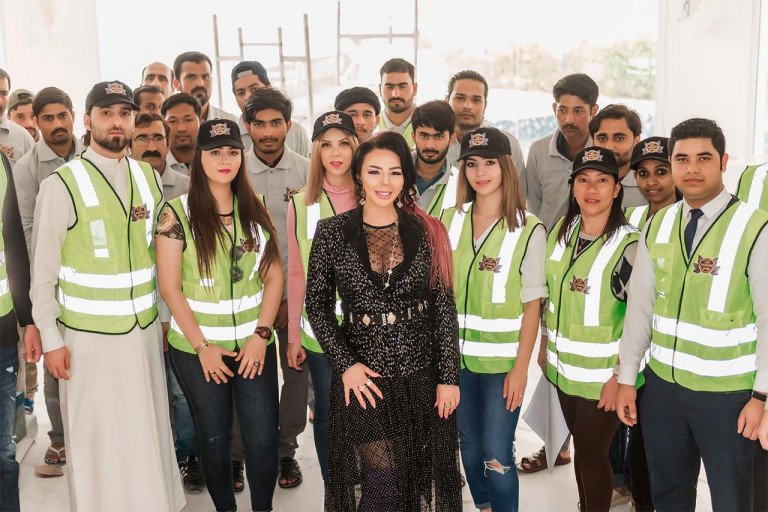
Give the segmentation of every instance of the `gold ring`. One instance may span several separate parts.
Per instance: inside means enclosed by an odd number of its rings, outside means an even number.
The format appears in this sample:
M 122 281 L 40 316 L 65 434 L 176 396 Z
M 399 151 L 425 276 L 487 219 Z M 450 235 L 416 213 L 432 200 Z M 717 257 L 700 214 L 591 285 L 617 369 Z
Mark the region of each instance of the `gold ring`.
M 256 361 L 254 361 L 253 364 L 253 366 L 258 368 L 260 366 L 260 362 Z
M 444 408 L 447 409 L 451 408 L 452 406 L 453 405 L 449 402 L 445 402 L 447 403 L 444 403 Z

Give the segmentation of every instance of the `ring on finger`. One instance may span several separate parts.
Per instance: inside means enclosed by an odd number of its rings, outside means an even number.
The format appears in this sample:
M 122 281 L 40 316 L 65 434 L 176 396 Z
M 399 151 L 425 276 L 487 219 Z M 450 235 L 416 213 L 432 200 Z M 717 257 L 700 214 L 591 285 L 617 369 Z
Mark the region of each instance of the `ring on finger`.
M 373 383 L 371 379 L 370 378 L 365 382 L 365 386 L 368 386 L 369 387 L 373 385 Z
M 358 390 L 362 392 L 363 391 L 365 390 L 367 386 L 365 384 L 361 384 L 363 385 L 358 386 Z

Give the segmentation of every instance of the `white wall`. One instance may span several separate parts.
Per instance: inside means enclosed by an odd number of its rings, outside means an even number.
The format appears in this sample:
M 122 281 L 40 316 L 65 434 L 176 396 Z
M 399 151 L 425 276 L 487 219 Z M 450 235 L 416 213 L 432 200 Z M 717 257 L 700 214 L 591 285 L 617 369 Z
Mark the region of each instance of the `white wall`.
M 758 50 L 760 34 L 761 0 L 717 1 L 713 0 L 661 0 L 659 12 L 659 37 L 656 85 L 656 119 L 659 133 L 667 134 L 674 125 L 689 117 L 707 117 L 716 120 L 723 129 L 726 137 L 726 150 L 733 159 L 725 182 L 731 186 L 745 162 L 759 160 L 763 155 L 755 155 L 755 119 L 758 89 Z M 689 15 L 684 12 L 687 5 L 690 9 Z
M 86 95 L 95 82 L 100 81 L 100 62 L 97 27 L 96 0 L 0 0 L 0 64 L 11 76 L 13 89 L 21 87 L 35 91 L 47 86 L 56 86 L 68 93 L 72 99 L 76 116 L 76 133 L 82 133 L 82 117 Z M 126 39 L 130 36 L 127 32 L 119 36 Z

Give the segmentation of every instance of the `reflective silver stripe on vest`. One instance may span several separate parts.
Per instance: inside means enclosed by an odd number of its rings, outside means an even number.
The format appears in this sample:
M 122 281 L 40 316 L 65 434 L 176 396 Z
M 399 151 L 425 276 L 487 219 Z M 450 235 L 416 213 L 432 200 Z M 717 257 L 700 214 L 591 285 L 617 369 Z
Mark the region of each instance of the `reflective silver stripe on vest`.
M 309 240 L 313 240 L 317 225 L 320 219 L 320 203 L 318 202 L 313 204 L 306 207 L 306 238 Z
M 259 291 L 256 295 L 248 296 L 238 299 L 227 299 L 216 302 L 210 302 L 200 301 L 189 298 L 186 299 L 192 311 L 203 314 L 220 315 L 230 315 L 234 312 L 240 312 L 255 308 L 261 303 L 263 296 L 263 292 Z
M 561 261 L 566 247 L 566 240 L 569 240 L 572 235 L 576 225 L 579 220 L 579 217 L 575 217 L 572 222 L 568 229 L 566 236 L 562 239 L 558 241 L 549 259 L 553 261 Z
M 600 250 L 591 267 L 588 278 L 590 289 L 596 293 L 590 293 L 585 295 L 584 326 L 600 326 L 600 313 L 602 286 L 602 282 L 606 267 L 621 246 L 624 238 L 631 231 L 625 225 L 616 231 L 609 241 L 607 241 Z
M 3 278 L 5 279 L 0 280 L 0 296 L 4 295 L 8 293 L 9 293 L 9 282 L 7 278 Z
M 462 355 L 466 356 L 485 357 L 516 358 L 518 351 L 518 343 L 494 343 L 478 342 L 461 339 L 459 340 Z
M 99 203 L 98 197 L 96 193 L 87 171 L 82 161 L 76 159 L 67 163 L 67 167 L 69 167 L 77 184 L 81 196 L 86 207 L 90 207 L 97 206 Z
M 760 207 L 761 198 L 764 190 L 764 183 L 768 174 L 768 163 L 765 163 L 756 168 L 750 188 L 748 197 L 746 202 L 750 205 L 756 208 Z
M 215 279 L 209 278 L 201 278 L 199 282 L 200 286 L 211 288 L 215 285 Z
M 154 210 L 155 206 L 153 197 L 148 182 L 144 173 L 140 167 L 137 161 L 132 158 L 127 159 L 130 171 L 137 185 L 142 203 L 146 206 L 145 234 L 148 247 L 151 244 L 153 236 L 153 226 Z
M 551 350 L 547 350 L 547 359 L 549 363 L 556 368 L 558 373 L 567 379 L 575 382 L 592 383 L 603 383 L 608 381 L 612 375 L 612 368 L 590 369 L 582 368 L 564 363 L 558 359 L 556 355 Z
M 317 340 L 312 329 L 309 321 L 302 315 L 300 319 L 300 323 L 301 329 L 306 335 L 315 340 Z M 342 316 L 343 314 L 341 307 L 341 301 L 337 301 L 335 309 L 337 316 Z
M 452 250 L 457 250 L 463 226 L 465 212 L 456 209 L 456 210 L 449 229 L 449 237 L 452 248 Z M 468 202 L 463 205 L 462 209 L 467 212 L 472 203 Z
M 458 180 L 458 174 L 459 172 L 455 167 L 451 166 L 447 171 L 450 175 L 445 187 L 441 209 L 442 211 L 456 205 L 456 199 Z
M 650 355 L 658 361 L 668 366 L 693 373 L 697 375 L 705 375 L 709 377 L 725 377 L 741 375 L 747 373 L 754 372 L 756 367 L 756 354 L 751 354 L 724 361 L 703 359 L 693 355 L 674 350 L 651 343 L 650 348 Z
M 59 279 L 68 283 L 81 286 L 100 289 L 119 288 L 128 288 L 144 284 L 151 281 L 156 276 L 156 270 L 154 266 L 148 269 L 139 270 L 131 272 L 112 275 L 94 274 L 78 272 L 73 268 L 62 265 L 59 275 Z
M 635 227 L 635 228 L 639 228 L 640 223 L 646 211 L 647 211 L 650 206 L 646 205 L 644 206 L 636 207 L 630 216 L 628 220 L 629 224 Z
M 505 332 L 520 331 L 522 322 L 522 316 L 512 319 L 503 318 L 485 319 L 478 315 L 464 314 L 458 314 L 459 327 L 478 331 L 491 332 Z
M 676 216 L 682 205 L 682 200 L 669 207 L 666 212 L 661 222 L 655 241 L 656 244 L 665 244 L 669 243 Z
M 725 233 L 717 260 L 718 272 L 712 275 L 712 279 L 707 309 L 722 313 L 724 310 L 738 249 L 751 215 L 755 212 L 755 208 L 745 203 L 741 203 L 734 214 Z
M 523 222 L 525 218 L 518 215 L 518 221 L 519 223 L 518 228 L 511 232 L 507 229 L 500 249 L 498 258 L 500 262 L 511 262 L 515 249 L 523 230 Z M 492 296 L 492 303 L 505 303 L 507 299 L 506 296 L 506 286 L 512 266 L 508 263 L 502 265 L 501 270 L 493 275 Z
M 556 340 L 557 351 L 576 355 L 586 357 L 600 358 L 618 355 L 620 339 L 607 343 L 601 343 L 572 340 L 566 338 L 554 331 L 548 330 L 547 335 L 549 339 Z
M 93 300 L 67 295 L 60 287 L 58 290 L 58 300 L 62 307 L 72 312 L 96 316 L 133 316 L 151 308 L 155 305 L 157 297 L 156 291 L 133 299 L 104 301 L 106 300 Z
M 679 321 L 673 318 L 667 318 L 654 314 L 652 321 L 653 329 L 662 334 L 676 337 L 691 341 L 701 345 L 716 348 L 735 347 L 741 344 L 754 342 L 757 337 L 757 331 L 756 324 L 750 324 L 740 328 L 719 330 Z
M 213 327 L 199 325 L 200 329 L 204 337 L 209 341 L 232 341 L 252 335 L 258 323 L 257 319 L 250 322 L 236 326 Z M 171 319 L 171 329 L 179 333 L 183 332 L 180 327 L 176 322 L 174 316 Z

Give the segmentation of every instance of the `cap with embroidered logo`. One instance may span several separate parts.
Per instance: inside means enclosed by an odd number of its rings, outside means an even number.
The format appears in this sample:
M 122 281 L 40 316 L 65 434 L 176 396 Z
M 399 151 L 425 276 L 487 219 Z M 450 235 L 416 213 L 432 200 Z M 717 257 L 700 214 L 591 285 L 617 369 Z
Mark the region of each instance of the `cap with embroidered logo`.
M 201 124 L 198 133 L 196 145 L 196 149 L 207 151 L 216 148 L 226 146 L 237 148 L 242 150 L 244 147 L 241 140 L 240 130 L 236 122 L 226 119 L 209 120 Z
M 478 156 L 488 158 L 495 158 L 504 155 L 511 155 L 511 145 L 509 139 L 504 133 L 497 129 L 492 127 L 481 127 L 464 135 L 461 141 L 459 161 L 471 156 Z
M 646 138 L 635 145 L 632 154 L 630 167 L 635 171 L 640 162 L 651 159 L 669 163 L 669 149 L 668 144 L 669 138 L 655 136 Z
M 619 178 L 619 166 L 612 151 L 607 149 L 595 146 L 585 148 L 576 154 L 573 161 L 573 168 L 571 174 L 571 178 L 582 171 L 591 169 L 612 175 L 617 181 Z
M 342 111 L 334 110 L 325 113 L 319 116 L 315 121 L 311 140 L 314 142 L 322 133 L 331 128 L 337 128 L 347 132 L 352 135 L 357 136 L 353 119 L 350 115 Z
M 132 90 L 124 83 L 118 80 L 96 83 L 86 97 L 86 112 L 90 112 L 92 107 L 106 107 L 117 104 L 123 103 L 128 105 L 134 110 L 140 110 L 139 106 L 132 101 L 133 95 Z

